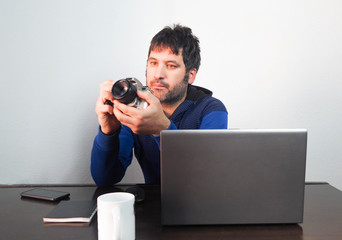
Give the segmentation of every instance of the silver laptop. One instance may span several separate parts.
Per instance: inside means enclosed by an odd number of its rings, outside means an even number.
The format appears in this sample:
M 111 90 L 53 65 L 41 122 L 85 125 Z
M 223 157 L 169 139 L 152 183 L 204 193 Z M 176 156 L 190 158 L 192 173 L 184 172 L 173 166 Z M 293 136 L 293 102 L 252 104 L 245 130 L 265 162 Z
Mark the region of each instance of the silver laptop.
M 162 225 L 196 225 L 229 224 L 284 224 L 301 223 L 303 218 L 306 158 L 307 144 L 307 131 L 303 129 L 293 129 L 271 130 L 253 129 L 255 130 L 167 130 L 161 132 L 161 189 Z

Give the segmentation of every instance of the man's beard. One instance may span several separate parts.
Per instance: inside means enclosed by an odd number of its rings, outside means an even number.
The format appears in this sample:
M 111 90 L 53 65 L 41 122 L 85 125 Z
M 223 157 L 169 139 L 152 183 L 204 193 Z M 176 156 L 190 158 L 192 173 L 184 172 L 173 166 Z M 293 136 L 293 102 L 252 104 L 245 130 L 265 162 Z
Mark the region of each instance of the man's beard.
M 171 106 L 177 103 L 183 99 L 186 94 L 188 85 L 188 79 L 189 77 L 187 73 L 184 77 L 184 78 L 179 84 L 175 85 L 173 90 L 166 93 L 166 95 L 158 97 L 161 103 L 167 105 Z M 164 85 L 168 90 L 168 84 L 165 83 Z M 162 80 L 159 81 L 163 84 Z

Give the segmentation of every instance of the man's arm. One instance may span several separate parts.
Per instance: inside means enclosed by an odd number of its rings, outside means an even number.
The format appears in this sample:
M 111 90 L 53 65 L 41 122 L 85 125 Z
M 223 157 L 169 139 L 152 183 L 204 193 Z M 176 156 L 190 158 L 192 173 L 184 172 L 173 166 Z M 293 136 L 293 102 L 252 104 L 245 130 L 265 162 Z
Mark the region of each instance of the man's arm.
M 114 81 L 108 80 L 100 84 L 100 92 L 95 109 L 100 127 L 97 135 L 95 138 L 91 155 L 91 173 L 94 180 L 97 185 L 100 186 L 112 185 L 120 181 L 123 177 L 128 166 L 132 160 L 133 137 L 131 130 L 120 123 L 114 113 L 115 106 L 106 104 L 107 100 L 113 102 L 114 100 L 112 96 L 111 91 Z
M 111 93 L 112 85 L 113 87 L 114 82 L 110 80 L 108 80 L 100 84 L 100 93 L 97 101 L 95 110 L 97 115 L 99 124 L 100 124 L 101 130 L 103 133 L 108 135 L 118 131 L 121 125 L 121 123 L 119 122 L 114 114 L 114 110 L 112 105 L 109 105 L 105 103 L 108 101 L 114 102 L 114 99 Z
M 120 130 L 111 135 L 106 135 L 100 130 L 94 141 L 93 147 L 91 155 L 91 173 L 93 178 L 95 182 L 98 186 L 109 186 L 121 181 L 124 175 L 127 168 L 130 164 L 132 160 L 132 150 L 134 143 L 132 132 L 126 126 L 122 126 Z
M 227 129 L 228 125 L 228 113 L 224 111 L 213 111 L 203 117 L 200 127 L 200 129 Z
M 213 111 L 212 111 L 204 116 L 202 119 L 199 129 L 227 129 L 228 125 L 228 114 L 224 106 L 220 101 L 219 103 L 219 107 L 215 107 L 218 109 Z M 171 121 L 171 123 L 169 127 L 168 126 L 168 130 L 176 130 L 178 129 L 175 124 Z M 156 136 L 155 135 L 155 140 L 159 147 L 160 149 L 160 135 Z

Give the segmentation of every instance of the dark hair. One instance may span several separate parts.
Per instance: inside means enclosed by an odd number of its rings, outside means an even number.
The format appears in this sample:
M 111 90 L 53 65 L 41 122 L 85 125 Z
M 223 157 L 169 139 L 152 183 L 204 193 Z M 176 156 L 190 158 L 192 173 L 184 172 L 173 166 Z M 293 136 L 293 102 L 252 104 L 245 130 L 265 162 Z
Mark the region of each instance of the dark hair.
M 178 24 L 171 27 L 167 26 L 155 35 L 151 41 L 149 50 L 148 55 L 149 56 L 152 50 L 160 50 L 163 48 L 170 48 L 172 52 L 177 55 L 179 54 L 180 50 L 182 50 L 182 54 L 187 73 L 194 68 L 198 71 L 200 65 L 201 59 L 200 52 L 199 39 L 192 34 L 192 30 L 189 28 Z

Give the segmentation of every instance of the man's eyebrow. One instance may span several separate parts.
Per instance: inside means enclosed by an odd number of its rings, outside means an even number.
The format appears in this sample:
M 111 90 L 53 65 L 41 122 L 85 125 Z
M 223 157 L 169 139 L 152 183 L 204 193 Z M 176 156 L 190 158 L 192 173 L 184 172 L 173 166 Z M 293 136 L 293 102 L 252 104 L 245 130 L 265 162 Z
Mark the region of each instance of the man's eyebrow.
M 166 61 L 161 61 L 167 63 L 172 63 L 177 65 L 181 65 L 180 64 L 178 61 L 174 60 L 164 60 Z M 153 57 L 149 57 L 148 60 L 148 61 L 152 61 L 150 60 L 155 61 L 159 61 L 159 62 L 162 60 L 157 60 L 159 59 Z
M 175 60 L 167 60 L 164 62 L 168 62 L 177 63 L 179 62 Z

